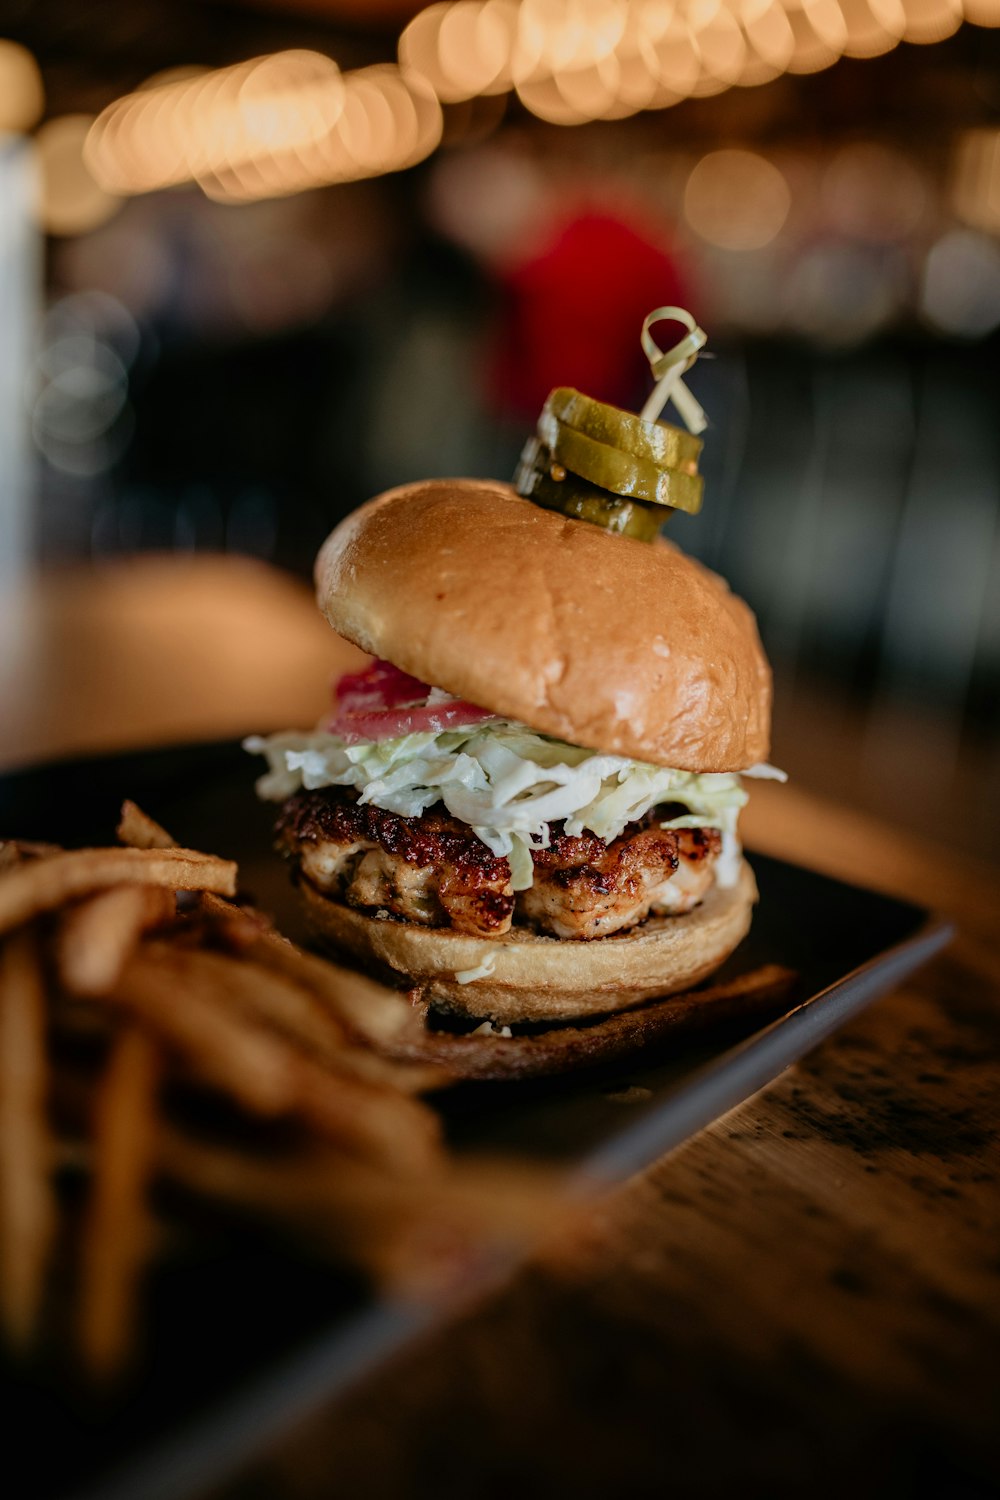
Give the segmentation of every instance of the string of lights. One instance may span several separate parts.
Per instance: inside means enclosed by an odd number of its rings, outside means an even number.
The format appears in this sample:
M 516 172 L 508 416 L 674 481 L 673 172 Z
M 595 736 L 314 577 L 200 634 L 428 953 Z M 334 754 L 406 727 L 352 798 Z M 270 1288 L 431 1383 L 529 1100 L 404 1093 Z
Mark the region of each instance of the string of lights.
M 961 25 L 1000 26 L 1000 0 L 444 0 L 420 10 L 400 35 L 397 62 L 345 71 L 323 53 L 293 49 L 215 69 L 174 69 L 111 103 L 94 119 L 80 115 L 47 121 L 36 136 L 41 177 L 41 222 L 54 233 L 80 232 L 111 216 L 125 197 L 193 182 L 219 202 L 249 202 L 402 170 L 432 155 L 443 137 L 444 107 L 491 96 L 514 95 L 532 115 L 561 126 L 621 118 L 737 87 L 754 87 L 786 73 L 808 74 L 829 67 L 841 57 L 870 58 L 905 42 L 925 45 L 947 38 Z M 11 42 L 0 42 L 0 129 L 31 130 L 44 108 L 40 76 L 31 53 Z M 985 201 L 978 186 L 993 170 L 994 139 L 990 133 L 964 146 L 957 196 Z M 769 180 L 775 223 L 782 218 L 782 191 Z

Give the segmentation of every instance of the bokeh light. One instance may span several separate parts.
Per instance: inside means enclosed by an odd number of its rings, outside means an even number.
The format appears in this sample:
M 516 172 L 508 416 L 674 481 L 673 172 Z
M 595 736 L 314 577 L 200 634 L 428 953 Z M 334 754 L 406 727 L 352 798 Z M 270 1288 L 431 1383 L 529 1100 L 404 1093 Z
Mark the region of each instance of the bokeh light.
M 952 204 L 957 215 L 967 224 L 995 232 L 1000 230 L 1000 131 L 989 129 L 975 129 L 964 133 L 957 144 L 952 181 Z
M 859 344 L 890 322 L 907 296 L 906 268 L 900 254 L 860 245 L 834 241 L 816 245 L 801 256 L 788 277 L 784 289 L 785 316 L 790 325 L 827 345 L 845 347 Z
M 791 205 L 791 196 L 786 179 L 777 167 L 760 155 L 744 150 L 721 150 L 704 156 L 690 174 L 684 193 L 684 212 L 690 226 L 702 239 L 722 249 L 743 251 L 758 250 L 775 239 L 785 224 Z
M 954 33 L 962 23 L 963 17 L 962 0 L 902 0 L 905 22 L 903 37 L 908 42 L 919 44 L 930 44 L 943 40 Z
M 522 104 L 537 117 L 549 123 L 566 126 L 584 123 L 593 118 L 588 111 L 570 103 L 563 93 L 554 77 L 547 77 L 535 81 L 523 80 L 517 84 L 517 94 Z
M 808 74 L 830 67 L 842 54 L 847 40 L 847 29 L 842 12 L 836 0 L 784 0 L 784 6 L 793 37 L 793 49 L 788 64 L 788 70 L 793 73 Z
M 746 43 L 738 21 L 732 13 L 718 0 L 690 0 L 687 18 L 695 48 L 704 70 L 709 78 L 727 84 L 734 84 L 739 78 L 746 59 Z
M 470 95 L 503 92 L 511 86 L 511 63 L 517 24 L 517 7 L 513 0 L 477 0 L 462 6 L 453 6 L 443 21 L 439 37 L 439 59 L 443 71 Z
M 895 47 L 905 33 L 906 17 L 901 0 L 837 0 L 847 32 L 843 50 L 845 55 L 858 58 L 869 58 L 881 55 Z
M 133 195 L 196 180 L 208 196 L 227 202 L 247 202 L 406 168 L 432 152 L 441 139 L 443 118 L 438 97 L 423 78 L 389 63 L 342 74 L 333 60 L 315 52 L 289 51 L 210 72 L 182 71 L 115 102 L 97 119 L 87 144 L 87 158 L 97 178 L 110 189 Z
M 968 18 L 982 25 L 1000 25 L 1000 0 L 860 0 L 450 0 L 441 0 L 419 11 L 399 38 L 399 62 L 406 75 L 423 78 L 443 102 L 452 103 L 513 87 L 526 108 L 545 120 L 566 125 L 666 107 L 690 96 L 708 96 L 734 86 L 757 86 L 788 72 L 807 74 L 829 67 L 843 55 L 868 59 L 892 50 L 902 40 L 927 44 L 949 37 Z
M 77 479 L 87 479 L 103 472 L 119 456 L 131 432 L 132 420 L 128 406 L 129 368 L 139 351 L 140 331 L 124 305 L 103 293 L 90 292 L 67 296 L 55 302 L 45 318 L 36 368 L 36 391 L 30 416 L 35 446 L 52 467 Z
M 657 95 L 655 102 L 662 104 L 674 103 L 689 96 L 697 86 L 702 70 L 700 58 L 692 40 L 690 28 L 672 6 L 667 6 L 658 16 L 655 27 L 652 16 L 648 19 L 649 43 L 656 72 Z
M 518 29 L 518 6 L 515 0 L 461 0 L 454 4 L 434 4 L 419 12 L 404 30 L 399 41 L 399 62 L 404 73 L 424 78 L 443 102 L 459 102 L 479 95 L 505 91 L 512 86 L 511 70 Z
M 65 115 L 45 122 L 36 135 L 36 148 L 40 182 L 39 197 L 39 221 L 46 232 L 56 235 L 75 235 L 92 230 L 109 219 L 120 207 L 121 199 L 95 181 L 84 159 L 84 147 L 93 122 L 90 115 Z
M 963 11 L 965 19 L 973 24 L 985 27 L 995 27 L 1000 26 L 1000 0 L 963 0 Z
M 783 71 L 789 66 L 795 51 L 795 37 L 787 12 L 778 0 L 743 0 L 739 13 L 740 22 L 751 46 L 758 57 L 777 73 Z
M 982 337 L 1000 326 L 1000 246 L 993 237 L 971 230 L 954 230 L 944 235 L 934 246 L 927 257 L 921 292 L 921 309 L 928 321 L 947 333 L 970 338 Z
M 835 153 L 824 174 L 822 192 L 828 222 L 839 232 L 874 243 L 901 241 L 911 235 L 926 211 L 928 199 L 927 187 L 917 166 L 899 150 L 874 142 L 858 142 L 843 147 Z
M 0 39 L 0 132 L 23 132 L 31 129 L 42 115 L 44 107 L 44 92 L 41 75 L 34 57 L 28 49 L 13 41 Z
M 335 61 L 315 52 L 291 51 L 255 59 L 222 69 L 155 84 L 114 102 L 96 120 L 87 149 L 87 159 L 96 179 L 112 191 L 136 193 L 234 171 L 272 156 L 307 149 L 330 133 L 344 106 L 344 83 Z

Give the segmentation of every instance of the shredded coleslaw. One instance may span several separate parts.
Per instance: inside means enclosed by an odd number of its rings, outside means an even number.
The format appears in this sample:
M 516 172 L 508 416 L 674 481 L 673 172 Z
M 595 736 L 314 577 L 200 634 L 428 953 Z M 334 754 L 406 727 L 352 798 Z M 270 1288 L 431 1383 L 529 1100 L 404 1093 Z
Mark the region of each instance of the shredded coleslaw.
M 437 802 L 470 827 L 494 854 L 509 859 L 514 890 L 528 889 L 533 881 L 532 849 L 549 847 L 551 823 L 564 821 L 566 834 L 577 836 L 588 830 L 608 844 L 655 806 L 678 802 L 687 812 L 661 824 L 666 828 L 715 827 L 724 839 L 716 876 L 719 885 L 735 884 L 742 855 L 736 832 L 739 813 L 747 800 L 741 776 L 786 779 L 783 772 L 763 764 L 738 773 L 691 773 L 595 752 L 540 734 L 514 721 L 495 719 L 459 729 L 410 733 L 388 740 L 350 742 L 328 731 L 288 732 L 245 740 L 245 749 L 266 758 L 269 770 L 256 783 L 260 797 L 281 802 L 299 790 L 338 786 L 355 788 L 361 801 L 407 817 L 419 816 Z

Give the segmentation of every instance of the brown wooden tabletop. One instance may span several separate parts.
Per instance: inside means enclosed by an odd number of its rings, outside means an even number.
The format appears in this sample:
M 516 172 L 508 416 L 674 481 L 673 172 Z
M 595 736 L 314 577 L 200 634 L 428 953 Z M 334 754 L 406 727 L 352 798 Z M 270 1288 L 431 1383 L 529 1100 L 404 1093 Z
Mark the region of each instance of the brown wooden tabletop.
M 744 824 L 750 846 L 934 906 L 960 923 L 954 946 L 760 1093 L 607 1200 L 587 1225 L 553 1247 L 480 1305 L 372 1378 L 231 1493 L 257 1496 L 674 1494 L 680 1497 L 729 1493 L 984 1496 L 1000 1491 L 1000 1149 L 1000 875 L 954 849 L 943 826 L 926 842 L 805 792 L 794 784 L 755 786 Z M 0 601 L 0 766 L 84 751 L 223 736 L 315 720 L 348 653 L 320 619 L 304 586 L 248 562 L 202 559 L 145 559 L 98 572 L 53 574 Z M 794 776 L 794 743 L 778 749 Z

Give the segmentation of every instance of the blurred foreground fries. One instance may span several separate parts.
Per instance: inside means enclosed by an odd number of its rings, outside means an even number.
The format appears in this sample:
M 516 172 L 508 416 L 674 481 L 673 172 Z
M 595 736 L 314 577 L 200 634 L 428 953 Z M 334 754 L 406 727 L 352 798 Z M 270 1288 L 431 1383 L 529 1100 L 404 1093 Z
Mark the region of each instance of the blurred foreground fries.
M 233 862 L 175 846 L 168 833 L 132 803 L 125 803 L 118 830 L 123 847 L 67 851 L 42 843 L 0 842 L 0 1326 L 14 1351 L 30 1352 L 66 1300 L 51 1295 L 52 1264 L 74 1264 L 74 1343 L 83 1367 L 96 1378 L 111 1378 L 125 1366 L 135 1342 L 144 1271 L 169 1229 L 169 1199 L 267 1217 L 348 1259 L 397 1289 L 427 1291 L 501 1247 L 530 1239 L 551 1218 L 551 1176 L 492 1163 L 464 1166 L 444 1152 L 438 1115 L 417 1095 L 451 1081 L 440 1067 L 383 1058 L 357 1037 L 335 968 L 281 938 L 262 914 L 236 902 L 237 870 Z M 62 1213 L 59 1188 L 66 1171 L 85 1175 L 83 1214 Z

